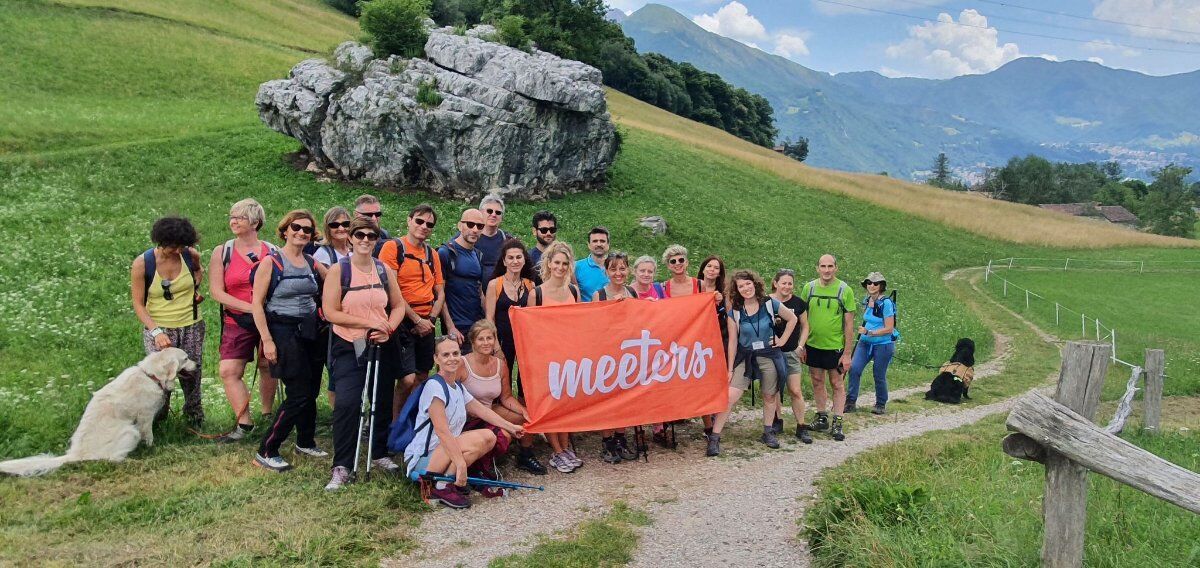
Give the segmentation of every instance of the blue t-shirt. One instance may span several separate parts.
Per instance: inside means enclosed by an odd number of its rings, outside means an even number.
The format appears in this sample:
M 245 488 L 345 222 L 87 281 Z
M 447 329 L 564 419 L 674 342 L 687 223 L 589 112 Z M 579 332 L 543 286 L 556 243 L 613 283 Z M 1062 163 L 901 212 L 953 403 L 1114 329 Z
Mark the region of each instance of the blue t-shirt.
M 747 316 L 743 311 L 739 311 L 738 318 L 739 331 L 738 336 L 738 345 L 747 349 L 751 349 L 755 342 L 762 342 L 762 348 L 770 347 L 770 342 L 774 334 L 774 323 L 764 303 L 760 303 L 759 311 Z M 772 298 L 767 299 L 772 305 L 771 312 L 777 314 L 781 311 L 779 301 Z
M 475 249 L 480 253 L 484 280 L 490 281 L 496 265 L 500 260 L 500 252 L 503 242 L 512 236 L 499 229 L 496 234 L 490 237 L 481 233 L 475 245 Z
M 484 318 L 482 303 L 482 267 L 478 251 L 464 248 L 454 240 L 439 247 L 438 251 L 445 280 L 446 305 L 455 326 L 461 332 L 465 334 L 475 322 Z M 455 258 L 452 264 L 450 247 L 454 249 Z
M 868 332 L 881 329 L 885 327 L 885 319 L 888 317 L 895 317 L 896 311 L 894 302 L 889 298 L 884 297 L 877 301 L 877 304 L 880 309 L 882 316 L 875 316 L 875 309 L 868 307 L 869 298 L 864 298 L 862 304 L 864 312 L 863 321 L 863 325 L 868 331 Z M 881 336 L 865 335 L 860 336 L 860 341 L 871 344 L 884 344 L 893 342 L 893 333 Z
M 609 280 L 603 267 L 596 264 L 592 256 L 589 256 L 576 262 L 575 267 L 575 275 L 579 285 L 581 295 L 580 302 L 590 302 L 595 292 L 606 285 Z

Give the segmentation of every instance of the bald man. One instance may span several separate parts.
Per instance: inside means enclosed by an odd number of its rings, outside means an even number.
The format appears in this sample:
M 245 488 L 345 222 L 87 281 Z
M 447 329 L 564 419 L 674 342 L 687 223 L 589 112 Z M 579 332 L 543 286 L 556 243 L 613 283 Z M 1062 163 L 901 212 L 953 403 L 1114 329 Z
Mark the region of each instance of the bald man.
M 483 258 L 476 246 L 485 225 L 485 215 L 478 209 L 471 208 L 463 211 L 457 226 L 459 233 L 454 239 L 439 247 L 438 253 L 445 280 L 446 301 L 443 306 L 442 317 L 444 332 L 458 341 L 464 354 L 470 351 L 470 345 L 465 340 L 466 333 L 475 322 L 485 317 L 483 305 Z
M 831 254 L 821 255 L 817 265 L 818 279 L 806 283 L 799 295 L 808 305 L 809 336 L 803 351 L 804 361 L 809 367 L 813 388 L 816 417 L 810 428 L 817 431 L 829 431 L 835 441 L 844 441 L 843 420 L 846 393 L 843 378 L 850 365 L 853 352 L 853 328 L 857 303 L 851 287 L 836 277 L 838 269 L 836 257 Z M 831 424 L 828 414 L 830 398 L 826 388 L 827 381 L 833 392 L 832 401 L 833 419 Z

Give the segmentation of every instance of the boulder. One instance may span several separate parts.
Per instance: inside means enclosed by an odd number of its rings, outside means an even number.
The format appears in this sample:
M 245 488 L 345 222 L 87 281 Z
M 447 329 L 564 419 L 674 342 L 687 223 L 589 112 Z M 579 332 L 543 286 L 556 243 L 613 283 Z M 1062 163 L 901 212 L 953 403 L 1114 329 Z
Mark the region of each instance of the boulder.
M 615 130 L 607 109 L 598 69 L 534 50 L 529 53 L 485 40 L 495 31 L 481 25 L 461 37 L 448 28 L 430 30 L 424 58 L 376 57 L 369 47 L 348 41 L 335 50 L 333 65 L 320 60 L 305 60 L 292 69 L 288 79 L 264 82 L 256 98 L 260 117 L 270 128 L 298 139 L 321 168 L 334 168 L 343 178 L 399 187 L 416 187 L 451 197 L 476 199 L 490 191 L 521 199 L 535 199 L 602 188 L 617 150 Z

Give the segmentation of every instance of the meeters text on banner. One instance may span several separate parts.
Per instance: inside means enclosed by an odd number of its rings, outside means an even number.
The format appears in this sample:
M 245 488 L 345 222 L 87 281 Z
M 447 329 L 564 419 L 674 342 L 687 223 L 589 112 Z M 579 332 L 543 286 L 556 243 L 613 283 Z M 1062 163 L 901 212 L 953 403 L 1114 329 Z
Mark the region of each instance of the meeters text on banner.
M 727 405 L 728 374 L 713 297 L 708 293 L 658 301 L 624 299 L 615 301 L 514 309 L 510 312 L 517 351 L 518 369 L 531 422 L 525 428 L 531 432 L 582 432 L 663 422 L 721 412 Z

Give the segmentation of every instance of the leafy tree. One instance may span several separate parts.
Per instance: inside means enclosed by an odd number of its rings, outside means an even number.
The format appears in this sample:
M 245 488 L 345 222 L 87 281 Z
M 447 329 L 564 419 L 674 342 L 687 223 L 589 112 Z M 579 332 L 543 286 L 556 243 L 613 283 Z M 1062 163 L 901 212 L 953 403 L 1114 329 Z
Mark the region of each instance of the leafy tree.
M 805 137 L 799 137 L 794 143 L 790 137 L 783 141 L 783 153 L 789 157 L 801 162 L 806 160 L 809 150 L 809 140 Z
M 416 57 L 422 55 L 428 34 L 424 26 L 424 19 L 429 16 L 429 0 L 372 0 L 361 4 L 360 27 L 368 36 L 376 54 L 397 55 L 405 57 Z
M 527 50 L 529 47 L 530 39 L 524 28 L 526 21 L 524 17 L 516 15 L 507 15 L 496 22 L 497 33 L 499 37 L 500 42 L 510 47 L 523 50 Z
M 1184 180 L 1192 172 L 1191 168 L 1181 167 L 1171 164 L 1153 172 L 1155 180 L 1149 187 L 1149 191 L 1142 203 L 1140 217 L 1143 228 L 1149 232 L 1165 235 L 1191 238 L 1195 237 L 1196 214 L 1193 209 L 1196 203 L 1194 195 Z
M 1115 161 L 1110 161 L 1102 164 L 1101 166 L 1101 170 L 1106 177 L 1111 181 L 1118 182 L 1122 180 L 1123 176 L 1123 171 L 1121 165 Z

